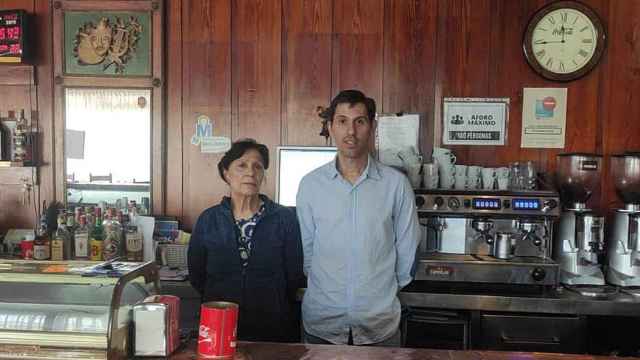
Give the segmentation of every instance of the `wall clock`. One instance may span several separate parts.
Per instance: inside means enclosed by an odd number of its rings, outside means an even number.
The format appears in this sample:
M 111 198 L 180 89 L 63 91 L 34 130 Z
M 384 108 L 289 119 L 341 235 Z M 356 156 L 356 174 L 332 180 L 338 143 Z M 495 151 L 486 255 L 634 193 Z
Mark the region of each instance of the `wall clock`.
M 570 81 L 582 77 L 594 68 L 598 63 L 605 48 L 606 36 L 601 20 L 593 10 L 584 4 L 574 1 L 559 1 L 548 5 L 537 11 L 528 23 L 523 39 L 523 49 L 526 60 L 534 70 L 547 79 L 558 81 Z

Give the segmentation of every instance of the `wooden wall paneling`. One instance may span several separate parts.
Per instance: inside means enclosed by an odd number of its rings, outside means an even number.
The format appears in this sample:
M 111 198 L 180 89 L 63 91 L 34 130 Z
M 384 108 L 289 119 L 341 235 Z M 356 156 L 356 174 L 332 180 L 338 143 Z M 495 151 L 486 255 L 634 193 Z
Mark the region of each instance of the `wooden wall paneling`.
M 386 0 L 384 11 L 384 79 L 382 99 L 381 104 L 386 112 L 409 112 L 420 113 L 421 117 L 420 152 L 426 156 L 430 156 L 433 145 L 433 124 L 434 90 L 433 85 L 435 76 L 434 72 L 436 57 L 437 1 L 420 1 Z
M 284 0 L 283 36 L 285 40 L 283 46 L 283 80 L 282 143 L 289 145 L 325 145 L 325 139 L 319 135 L 321 128 L 321 119 L 317 116 L 316 106 L 327 106 L 332 98 L 331 80 L 332 34 L 332 16 L 333 4 L 331 0 Z M 270 172 L 275 175 L 275 170 Z
M 222 154 L 202 154 L 199 147 L 191 144 L 191 137 L 196 133 L 196 117 L 203 114 L 211 118 L 214 136 L 231 136 L 231 0 L 213 2 L 208 0 L 182 0 L 182 22 L 188 30 L 182 33 L 182 66 L 181 70 L 169 69 L 169 71 L 182 71 L 182 103 L 183 203 L 183 221 L 185 228 L 190 229 L 195 223 L 199 214 L 205 209 L 219 202 L 223 195 L 228 194 L 227 185 L 218 177 L 217 164 Z M 173 47 L 168 49 L 168 54 L 178 54 L 181 49 Z
M 55 197 L 54 155 L 53 136 L 54 132 L 53 111 L 53 35 L 52 12 L 50 0 L 35 0 L 34 10 L 35 18 L 34 36 L 37 46 L 34 63 L 35 67 L 37 83 L 34 113 L 32 113 L 32 122 L 34 119 L 38 130 L 38 139 L 34 153 L 38 159 L 38 167 L 39 181 L 38 192 L 31 195 L 36 196 L 38 213 L 42 212 L 41 205 L 43 199 L 50 203 Z
M 152 64 L 151 113 L 151 142 L 152 146 L 151 157 L 151 186 L 152 206 L 154 214 L 164 214 L 166 210 L 166 204 L 165 200 L 167 191 L 166 182 L 166 142 L 167 132 L 166 120 L 164 116 L 165 102 L 164 54 L 165 39 L 164 35 L 165 31 L 164 18 L 164 2 L 159 1 L 152 4 L 152 43 L 151 56 Z
M 439 1 L 437 39 L 436 88 L 436 144 L 442 144 L 442 117 L 441 110 L 442 102 L 445 97 L 486 97 L 489 91 L 489 72 L 491 51 L 490 40 L 492 22 L 491 5 L 491 0 L 455 0 L 451 1 Z M 462 146 L 448 146 L 456 154 L 458 163 L 466 164 L 473 160 L 472 154 L 476 147 Z
M 234 139 L 250 137 L 268 146 L 273 155 L 277 145 L 281 144 L 282 84 L 282 5 L 280 0 L 233 0 L 232 23 L 233 42 L 232 83 L 232 111 L 234 112 L 232 133 Z M 266 176 L 266 182 L 260 191 L 271 197 L 275 195 L 275 168 L 270 168 Z
M 166 11 L 166 29 L 165 33 L 166 43 L 166 92 L 167 96 L 166 107 L 166 136 L 167 152 L 166 181 L 166 214 L 182 218 L 183 210 L 183 121 L 182 116 L 183 70 L 183 39 L 182 35 L 183 23 L 182 12 L 183 0 L 167 2 Z
M 334 38 L 333 47 L 332 86 L 332 96 L 336 95 L 340 90 L 349 89 L 358 89 L 362 91 L 368 96 L 376 100 L 378 113 L 384 112 L 382 97 L 383 80 L 384 18 L 384 0 L 334 0 L 333 25 Z
M 640 110 L 640 2 L 630 2 L 610 1 L 607 25 L 608 31 L 608 43 L 605 51 L 603 68 L 602 104 L 600 115 L 602 144 L 604 153 L 608 155 L 621 153 L 630 150 L 640 150 L 640 124 L 638 117 Z M 609 169 L 606 167 L 601 200 L 604 208 L 612 209 L 621 205 L 621 201 L 617 197 L 614 186 L 610 180 Z

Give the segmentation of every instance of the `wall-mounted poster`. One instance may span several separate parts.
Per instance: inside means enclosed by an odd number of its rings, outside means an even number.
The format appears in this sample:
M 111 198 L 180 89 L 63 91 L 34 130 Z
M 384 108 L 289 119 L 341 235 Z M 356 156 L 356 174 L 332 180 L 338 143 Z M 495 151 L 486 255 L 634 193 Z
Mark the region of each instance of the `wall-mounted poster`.
M 567 88 L 524 88 L 523 95 L 522 125 L 521 148 L 564 148 L 566 128 L 566 116 Z
M 151 76 L 151 13 L 142 11 L 130 11 L 126 12 L 112 11 L 65 11 L 64 16 L 64 75 Z
M 509 98 L 445 98 L 443 102 L 443 144 L 448 145 L 505 145 L 508 113 Z

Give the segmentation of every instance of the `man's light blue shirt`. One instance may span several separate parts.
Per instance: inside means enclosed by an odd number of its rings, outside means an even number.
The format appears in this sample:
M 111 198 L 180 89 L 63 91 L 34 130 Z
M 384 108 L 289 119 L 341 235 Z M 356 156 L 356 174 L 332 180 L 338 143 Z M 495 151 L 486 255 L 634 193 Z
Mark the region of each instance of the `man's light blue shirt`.
M 296 208 L 301 230 L 304 259 L 304 271 L 308 278 L 308 287 L 303 299 L 302 308 L 303 326 L 308 333 L 334 343 L 347 344 L 350 328 L 354 344 L 368 344 L 382 341 L 394 334 L 398 329 L 401 312 L 397 292 L 411 281 L 413 265 L 420 234 L 413 190 L 406 177 L 396 170 L 384 165 L 369 157 L 367 166 L 355 184 L 351 184 L 338 172 L 335 160 L 307 174 L 301 181 L 297 195 Z

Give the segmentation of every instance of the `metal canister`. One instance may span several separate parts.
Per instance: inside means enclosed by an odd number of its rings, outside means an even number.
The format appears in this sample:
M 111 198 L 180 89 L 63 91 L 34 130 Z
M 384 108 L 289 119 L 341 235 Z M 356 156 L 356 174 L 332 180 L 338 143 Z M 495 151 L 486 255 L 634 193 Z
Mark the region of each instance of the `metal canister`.
M 239 309 L 237 304 L 229 302 L 208 302 L 201 305 L 201 309 L 198 344 L 198 352 L 199 358 L 210 359 L 232 359 L 235 353 L 236 347 L 237 326 L 238 314 Z
M 513 242 L 512 233 L 504 232 L 498 232 L 496 236 L 493 252 L 495 257 L 501 259 L 509 259 L 513 257 L 514 253 L 514 249 Z

